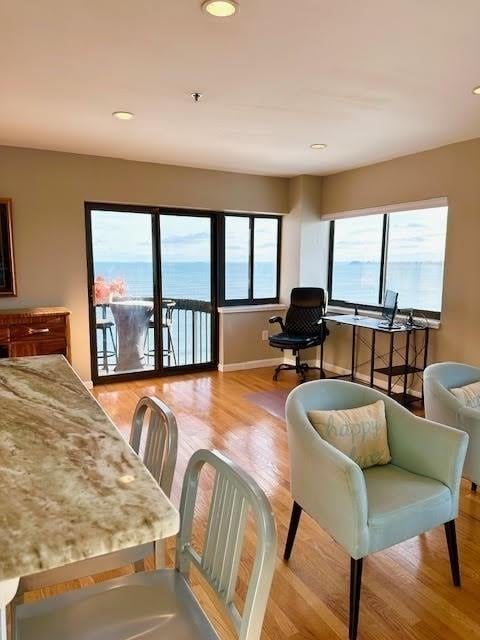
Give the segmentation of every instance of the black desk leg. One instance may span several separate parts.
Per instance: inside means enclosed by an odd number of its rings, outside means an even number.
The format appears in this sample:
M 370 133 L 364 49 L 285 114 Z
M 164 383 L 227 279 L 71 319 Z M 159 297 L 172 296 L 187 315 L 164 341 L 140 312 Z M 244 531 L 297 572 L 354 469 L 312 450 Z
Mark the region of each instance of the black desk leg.
M 410 340 L 410 330 L 407 330 L 406 338 L 405 359 L 404 385 L 403 386 L 403 403 L 405 404 L 406 400 L 407 392 L 408 372 L 409 368 L 409 362 Z
M 352 345 L 351 366 L 351 378 L 352 382 L 354 381 L 355 377 L 355 359 L 356 337 L 356 327 L 354 324 L 352 328 L 353 329 L 352 340 Z
M 372 330 L 371 347 L 371 353 L 370 374 L 370 387 L 374 387 L 374 379 L 375 357 L 375 345 L 376 333 L 375 329 Z
M 392 386 L 392 372 L 393 362 L 394 340 L 394 333 L 392 330 L 390 333 L 390 346 L 389 361 L 388 384 L 388 396 L 391 396 Z
M 324 341 L 322 340 L 320 347 L 320 379 L 325 378 L 324 367 Z
M 428 362 L 428 356 L 429 336 L 429 332 L 430 330 L 428 326 L 425 329 L 424 350 L 424 363 L 423 370 L 425 370 L 427 366 Z M 424 404 L 424 394 L 423 375 L 422 378 L 422 404 Z

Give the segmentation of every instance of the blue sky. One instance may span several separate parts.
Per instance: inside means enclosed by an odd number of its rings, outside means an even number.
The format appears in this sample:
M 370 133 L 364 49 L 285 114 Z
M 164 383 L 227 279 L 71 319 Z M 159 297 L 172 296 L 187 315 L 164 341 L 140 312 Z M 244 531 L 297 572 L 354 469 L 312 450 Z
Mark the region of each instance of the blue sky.
M 389 218 L 389 231 L 388 260 L 398 262 L 425 261 L 443 262 L 444 258 L 446 229 L 448 210 L 447 206 L 438 208 L 392 213 Z M 338 220 L 335 224 L 335 260 L 340 262 L 359 261 L 379 262 L 382 232 L 383 215 L 370 215 L 356 218 Z
M 92 231 L 95 261 L 148 262 L 152 261 L 151 230 L 151 219 L 149 214 L 122 212 L 93 211 L 92 216 Z M 181 215 L 161 215 L 162 257 L 169 262 L 204 262 L 210 260 L 210 220 L 206 218 Z M 228 260 L 233 262 L 244 261 L 248 253 L 248 218 L 227 217 L 227 232 Z M 256 258 L 262 261 L 275 260 L 276 244 L 275 222 L 270 219 L 256 220 L 255 231 Z

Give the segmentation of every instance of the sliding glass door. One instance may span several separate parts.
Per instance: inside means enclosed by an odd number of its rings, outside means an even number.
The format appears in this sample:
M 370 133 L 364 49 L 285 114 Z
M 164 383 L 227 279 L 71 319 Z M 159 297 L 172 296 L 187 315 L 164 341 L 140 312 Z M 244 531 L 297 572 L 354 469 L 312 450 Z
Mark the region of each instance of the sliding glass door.
M 214 215 L 199 213 L 182 213 L 155 208 L 127 207 L 86 204 L 87 245 L 90 298 L 90 336 L 92 359 L 92 378 L 94 382 L 116 379 L 139 377 L 176 370 L 183 371 L 216 365 L 216 316 L 214 266 Z
M 181 215 L 165 213 L 160 215 L 160 241 L 162 297 L 163 367 L 202 365 L 214 361 L 212 336 L 213 294 L 213 245 L 212 220 L 211 216 L 189 215 Z

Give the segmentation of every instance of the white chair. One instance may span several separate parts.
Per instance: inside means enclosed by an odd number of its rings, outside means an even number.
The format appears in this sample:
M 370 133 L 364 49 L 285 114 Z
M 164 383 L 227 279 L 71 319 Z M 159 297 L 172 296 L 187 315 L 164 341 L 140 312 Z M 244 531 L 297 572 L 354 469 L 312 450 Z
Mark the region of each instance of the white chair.
M 480 410 L 462 405 L 450 391 L 451 388 L 456 388 L 480 381 L 480 368 L 461 363 L 449 362 L 431 364 L 425 369 L 424 376 L 425 416 L 429 419 L 462 430 L 469 434 L 469 443 L 462 476 L 469 480 L 473 491 L 477 491 L 477 486 L 480 482 Z
M 176 420 L 170 409 L 159 399 L 152 397 L 143 397 L 138 402 L 134 414 L 130 439 L 130 444 L 136 453 L 140 453 L 142 436 L 148 409 L 150 414 L 143 457 L 143 461 L 166 495 L 170 496 L 177 455 L 178 430 Z M 38 573 L 21 578 L 17 595 L 34 590 L 133 564 L 138 568 L 147 556 L 154 554 L 155 562 L 163 565 L 164 552 L 161 540 L 156 549 L 152 543 L 107 554 L 99 557 L 80 561 L 59 568 Z
M 200 449 L 190 459 L 184 479 L 180 509 L 181 527 L 177 539 L 176 568 L 133 574 L 36 602 L 16 607 L 15 640 L 117 640 L 131 638 L 146 640 L 216 640 L 220 638 L 192 592 L 189 580 L 190 568 L 193 564 L 213 590 L 233 624 L 238 640 L 259 640 L 276 560 L 276 526 L 268 499 L 252 478 L 221 454 Z M 200 551 L 195 550 L 191 539 L 200 473 L 205 464 L 215 470 L 215 479 L 204 540 Z M 249 581 L 242 614 L 237 609 L 234 598 L 248 512 L 254 517 L 256 535 L 255 559 Z

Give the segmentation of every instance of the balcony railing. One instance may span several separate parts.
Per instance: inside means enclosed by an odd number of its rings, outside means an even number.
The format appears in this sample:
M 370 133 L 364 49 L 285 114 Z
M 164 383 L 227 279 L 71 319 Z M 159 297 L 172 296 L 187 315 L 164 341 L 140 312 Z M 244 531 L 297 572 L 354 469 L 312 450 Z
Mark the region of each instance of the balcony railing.
M 100 304 L 96 306 L 97 330 L 97 357 L 99 374 L 104 375 L 141 369 L 153 369 L 155 362 L 155 327 L 153 309 L 153 297 L 134 298 L 115 299 L 112 304 Z M 178 298 L 170 298 L 162 300 L 162 327 L 163 367 L 184 366 L 209 363 L 213 360 L 212 337 L 212 304 L 207 301 Z M 128 368 L 125 358 L 126 352 L 133 349 L 138 355 L 136 367 Z M 116 305 L 125 305 L 121 319 L 111 308 Z M 141 314 L 136 313 L 141 306 L 146 307 Z M 111 325 L 109 329 L 104 331 L 105 322 Z M 123 322 L 125 326 L 119 327 L 117 322 Z M 120 372 L 118 365 L 119 361 L 123 365 Z M 150 314 L 148 303 L 151 303 L 152 309 Z

